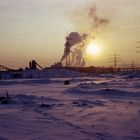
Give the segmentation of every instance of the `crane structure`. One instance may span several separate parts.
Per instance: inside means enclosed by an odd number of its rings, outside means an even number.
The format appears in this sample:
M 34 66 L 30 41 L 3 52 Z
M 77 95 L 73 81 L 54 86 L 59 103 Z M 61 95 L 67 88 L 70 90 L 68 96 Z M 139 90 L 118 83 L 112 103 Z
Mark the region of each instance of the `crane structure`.
M 0 72 L 5 71 L 13 71 L 15 70 L 2 65 L 0 65 Z
M 29 62 L 29 69 L 39 69 L 43 70 L 44 68 L 38 64 L 35 60 L 33 60 Z

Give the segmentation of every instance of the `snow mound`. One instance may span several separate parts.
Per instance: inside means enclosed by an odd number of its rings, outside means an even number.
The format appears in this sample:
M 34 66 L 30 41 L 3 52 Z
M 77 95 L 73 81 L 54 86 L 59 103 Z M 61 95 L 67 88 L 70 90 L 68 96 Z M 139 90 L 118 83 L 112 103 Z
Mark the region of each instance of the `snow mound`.
M 79 107 L 93 107 L 97 106 L 100 107 L 104 107 L 106 102 L 101 100 L 97 100 L 83 99 L 78 99 L 74 101 L 73 100 L 73 104 Z
M 140 71 L 128 71 L 130 72 L 125 72 L 119 73 L 116 75 L 120 75 L 120 76 L 128 79 L 139 78 L 140 78 Z
M 112 81 L 110 82 L 106 82 L 98 83 L 98 84 L 94 82 L 85 83 L 81 83 L 77 86 L 70 88 L 67 90 L 66 89 L 66 93 L 68 93 L 72 95 L 92 95 L 90 96 L 96 95 L 96 96 L 98 95 L 106 97 L 115 97 L 119 98 L 130 97 L 139 97 L 140 99 L 140 89 L 139 84 L 138 82 L 134 82 L 133 85 L 131 82 L 126 84 L 125 82 L 123 83 L 116 81 L 117 82 L 113 81 Z
M 29 85 L 32 84 L 44 84 L 51 83 L 51 80 L 47 79 L 24 79 L 22 80 L 0 80 L 0 85 L 10 85 L 23 84 Z

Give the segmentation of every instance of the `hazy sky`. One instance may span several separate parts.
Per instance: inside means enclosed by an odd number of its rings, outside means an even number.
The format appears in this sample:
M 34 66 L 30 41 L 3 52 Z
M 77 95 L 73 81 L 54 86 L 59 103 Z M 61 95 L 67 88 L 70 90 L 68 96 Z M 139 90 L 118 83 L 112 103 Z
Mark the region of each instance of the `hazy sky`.
M 140 45 L 135 42 L 140 41 L 140 0 L 78 0 L 12 0 L 0 0 L 0 64 L 15 68 L 19 67 L 23 67 L 27 66 L 30 60 L 35 59 L 43 66 L 48 66 L 60 60 L 63 53 L 64 47 L 64 40 L 67 33 L 73 31 L 77 31 L 81 33 L 88 32 L 89 22 L 87 16 L 89 10 L 95 2 L 97 9 L 97 14 L 102 17 L 105 17 L 109 19 L 109 24 L 102 28 L 98 29 L 97 37 L 100 41 L 103 47 L 102 54 L 98 56 L 88 59 L 88 65 L 93 65 L 97 66 L 110 65 L 108 61 L 109 56 L 116 51 L 120 56 L 124 64 L 130 64 L 132 60 L 139 62 L 140 54 L 136 54 L 136 46 Z

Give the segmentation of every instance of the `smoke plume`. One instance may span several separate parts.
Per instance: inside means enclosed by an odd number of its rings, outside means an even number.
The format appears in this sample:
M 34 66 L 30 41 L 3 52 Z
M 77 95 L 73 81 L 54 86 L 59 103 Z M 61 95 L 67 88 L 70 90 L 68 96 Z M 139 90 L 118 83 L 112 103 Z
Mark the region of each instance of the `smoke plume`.
M 97 32 L 98 28 L 100 28 L 100 26 L 103 26 L 109 23 L 109 20 L 106 18 L 102 18 L 97 15 L 97 11 L 95 5 L 92 9 L 91 7 L 88 13 L 87 20 L 92 23 L 90 26 L 91 29 L 89 33 L 85 33 L 81 35 L 77 32 L 71 32 L 66 38 L 64 53 L 62 57 L 61 62 L 63 66 L 74 67 L 82 67 L 86 65 L 86 56 L 85 51 L 88 44 L 91 39 L 95 39 L 95 36 L 92 35 L 95 35 Z
M 106 18 L 101 18 L 98 16 L 96 10 L 97 12 L 96 7 L 95 5 L 92 9 L 91 7 L 88 15 L 89 15 L 89 19 L 90 18 L 94 21 L 92 22 L 98 25 L 96 26 L 107 24 L 109 23 L 109 20 Z

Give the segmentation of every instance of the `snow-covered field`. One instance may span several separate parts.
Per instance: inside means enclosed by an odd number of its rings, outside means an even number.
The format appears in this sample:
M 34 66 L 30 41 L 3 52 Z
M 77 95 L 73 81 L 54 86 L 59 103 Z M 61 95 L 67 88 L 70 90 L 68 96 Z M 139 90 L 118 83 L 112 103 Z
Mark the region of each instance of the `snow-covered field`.
M 3 99 L 0 102 L 0 140 L 140 140 L 140 72 L 136 73 L 121 74 L 111 75 L 102 75 L 90 77 L 84 77 L 86 76 L 78 77 L 74 76 L 71 78 L 70 76 L 63 78 L 59 78 L 58 79 L 56 75 L 55 78 L 33 79 L 7 80 L 0 80 L 0 97 L 6 97 L 5 93 L 7 92 L 9 96 L 4 103 Z M 64 85 L 64 80 L 70 80 L 70 85 Z

